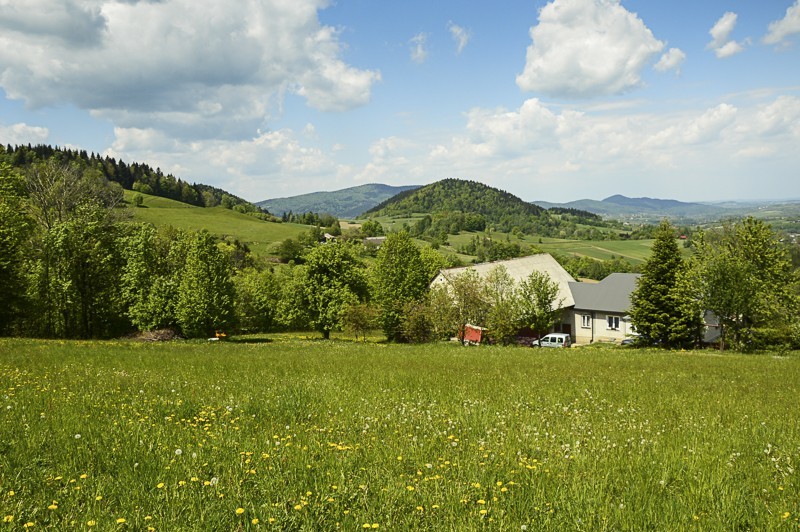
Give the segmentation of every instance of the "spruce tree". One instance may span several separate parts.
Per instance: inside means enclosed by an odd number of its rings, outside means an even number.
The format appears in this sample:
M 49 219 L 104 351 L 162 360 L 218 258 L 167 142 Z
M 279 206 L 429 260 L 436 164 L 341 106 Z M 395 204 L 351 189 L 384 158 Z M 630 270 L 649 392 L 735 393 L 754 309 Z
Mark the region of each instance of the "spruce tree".
M 674 227 L 665 219 L 657 229 L 651 255 L 642 267 L 642 274 L 634 291 L 631 295 L 631 318 L 642 342 L 648 344 L 656 344 L 668 347 L 687 346 L 696 342 L 700 331 L 700 313 L 696 305 L 692 304 L 691 291 L 686 289 L 684 276 L 686 269 L 676 241 Z

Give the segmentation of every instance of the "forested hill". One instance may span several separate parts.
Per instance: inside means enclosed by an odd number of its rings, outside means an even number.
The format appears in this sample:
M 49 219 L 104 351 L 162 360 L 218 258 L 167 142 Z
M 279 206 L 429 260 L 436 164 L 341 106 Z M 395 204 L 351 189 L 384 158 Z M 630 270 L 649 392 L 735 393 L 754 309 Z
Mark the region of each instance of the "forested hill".
M 69 164 L 76 164 L 98 171 L 109 181 L 118 183 L 123 189 L 139 191 L 143 193 L 167 198 L 202 207 L 213 207 L 218 205 L 241 212 L 258 212 L 263 210 L 249 202 L 226 191 L 212 186 L 196 183 L 190 184 L 170 174 L 163 174 L 160 169 L 154 169 L 147 164 L 137 163 L 128 163 L 114 158 L 93 153 L 88 153 L 84 150 L 74 150 L 46 145 L 8 146 L 4 148 L 0 144 L 0 162 L 5 162 L 21 170 L 49 160 L 54 160 Z
M 326 213 L 342 218 L 348 218 L 355 217 L 373 207 L 377 204 L 402 192 L 418 188 L 418 186 L 393 186 L 381 184 L 367 184 L 331 192 L 316 192 L 290 197 L 270 199 L 258 202 L 257 205 L 279 216 L 285 213 L 292 212 L 296 214 L 309 212 Z
M 440 214 L 447 212 L 457 212 L 479 214 L 483 216 L 490 222 L 496 222 L 505 217 L 522 217 L 539 216 L 546 210 L 534 204 L 528 203 L 509 193 L 478 182 L 458 179 L 445 179 L 414 190 L 401 193 L 383 202 L 365 213 L 370 216 L 406 216 L 416 213 Z

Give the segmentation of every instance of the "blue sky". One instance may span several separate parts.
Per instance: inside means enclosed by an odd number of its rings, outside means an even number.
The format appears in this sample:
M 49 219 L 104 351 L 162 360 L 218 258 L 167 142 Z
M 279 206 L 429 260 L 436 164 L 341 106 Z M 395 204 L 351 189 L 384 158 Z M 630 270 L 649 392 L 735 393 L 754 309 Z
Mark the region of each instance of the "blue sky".
M 671 2 L 598 0 L 389 2 L 374 0 L 235 0 L 0 0 L 0 143 L 47 143 L 89 150 L 133 162 L 145 162 L 184 179 L 219 186 L 252 201 L 377 182 L 396 185 L 425 184 L 452 177 L 476 180 L 531 200 L 565 201 L 622 194 L 696 201 L 799 198 L 800 187 L 800 0 Z

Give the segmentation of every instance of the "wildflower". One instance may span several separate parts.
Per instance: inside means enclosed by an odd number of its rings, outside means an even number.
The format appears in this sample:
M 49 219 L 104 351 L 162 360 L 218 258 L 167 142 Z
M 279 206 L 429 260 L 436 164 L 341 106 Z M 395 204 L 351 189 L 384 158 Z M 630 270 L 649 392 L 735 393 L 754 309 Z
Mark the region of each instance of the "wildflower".
M 413 491 L 415 490 L 414 486 L 412 486 L 410 485 L 405 488 L 409 491 Z
M 97 495 L 95 499 L 97 501 L 101 501 L 103 499 L 102 495 Z
M 124 518 L 117 518 L 116 521 L 117 524 L 124 524 L 126 521 L 126 519 Z
M 175 455 L 178 456 L 182 455 L 182 451 L 183 452 L 180 448 L 177 448 L 175 451 Z
M 35 526 L 35 523 L 30 521 L 29 521 L 24 524 L 24 528 L 31 528 Z
M 161 482 L 159 483 L 158 483 L 156 487 L 158 488 L 156 489 L 160 489 L 164 488 L 164 484 L 165 483 Z
M 782 519 L 786 519 L 789 518 L 791 514 L 788 511 L 784 513 L 782 517 L 784 518 Z
M 477 500 L 477 504 L 482 505 L 486 504 L 485 500 L 481 499 L 479 500 Z
M 244 513 L 246 511 L 242 508 L 240 507 L 235 510 L 236 515 L 240 515 Z
M 483 515 L 482 516 L 487 514 L 487 510 L 485 509 L 481 509 L 479 513 L 481 514 L 479 515 Z
M 270 517 L 268 520 L 269 523 L 271 524 L 275 522 L 277 520 L 274 518 Z
M 74 437 L 76 440 L 81 438 L 81 434 L 79 433 L 78 433 L 74 435 Z
M 298 504 L 294 506 L 294 510 L 298 511 L 302 509 L 302 505 L 300 504 Z
M 13 491 L 9 491 L 8 494 L 9 497 L 13 497 L 15 494 L 16 493 L 12 490 Z
M 253 525 L 257 525 L 259 523 L 259 519 L 258 518 L 254 518 L 251 520 L 251 524 Z
M 87 522 L 87 526 L 90 527 L 96 526 L 96 521 L 94 520 L 90 520 Z
M 13 522 L 14 518 L 14 516 L 12 515 L 6 515 L 3 520 L 4 523 L 9 523 Z
M 88 475 L 84 473 L 85 474 L 80 475 L 79 479 L 85 479 L 89 476 Z
M 152 520 L 152 516 L 148 515 L 147 514 L 144 518 L 145 522 L 146 521 Z
M 370 523 L 364 523 L 362 526 L 362 528 L 367 529 L 371 528 L 371 527 Z
M 219 480 L 217 477 L 212 477 L 210 481 L 210 485 L 214 486 L 217 485 L 217 484 Z
M 187 483 L 183 480 L 180 480 L 178 484 L 180 485 L 178 486 L 183 486 Z
M 379 524 L 377 523 L 373 523 L 371 526 L 372 529 L 377 529 L 379 528 Z
M 57 510 L 58 508 L 57 504 L 52 504 L 47 507 L 50 510 Z

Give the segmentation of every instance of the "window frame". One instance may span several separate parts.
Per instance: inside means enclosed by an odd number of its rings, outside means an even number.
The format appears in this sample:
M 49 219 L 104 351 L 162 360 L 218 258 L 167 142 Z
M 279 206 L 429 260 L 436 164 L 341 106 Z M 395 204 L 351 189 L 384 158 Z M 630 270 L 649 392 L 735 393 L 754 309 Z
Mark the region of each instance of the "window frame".
M 621 322 L 620 316 L 614 315 L 607 315 L 607 330 L 611 330 L 620 331 L 620 320 Z

